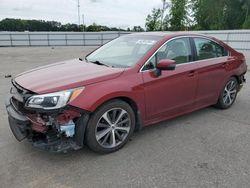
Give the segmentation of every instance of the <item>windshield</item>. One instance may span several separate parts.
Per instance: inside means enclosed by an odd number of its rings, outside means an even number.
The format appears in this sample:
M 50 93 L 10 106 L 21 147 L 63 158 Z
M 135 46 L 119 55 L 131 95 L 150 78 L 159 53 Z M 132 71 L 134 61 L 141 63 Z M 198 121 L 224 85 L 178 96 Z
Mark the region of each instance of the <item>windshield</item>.
M 116 39 L 106 44 L 98 49 L 88 56 L 86 58 L 87 61 L 95 63 L 97 62 L 108 66 L 119 67 L 130 67 L 134 65 L 153 47 L 161 38 L 160 36 L 156 36 L 136 35 L 127 35 Z

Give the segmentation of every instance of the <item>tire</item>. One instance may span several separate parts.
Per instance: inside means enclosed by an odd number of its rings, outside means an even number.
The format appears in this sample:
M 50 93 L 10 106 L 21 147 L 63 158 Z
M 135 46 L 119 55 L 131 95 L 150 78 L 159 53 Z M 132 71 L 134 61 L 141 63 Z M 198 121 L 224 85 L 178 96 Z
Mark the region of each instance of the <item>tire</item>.
M 130 105 L 125 102 L 121 100 L 114 100 L 104 104 L 98 108 L 90 118 L 87 126 L 86 135 L 86 142 L 89 148 L 94 151 L 100 153 L 109 153 L 114 152 L 118 150 L 124 146 L 132 135 L 134 131 L 135 127 L 135 115 L 133 110 Z
M 227 109 L 231 107 L 234 103 L 236 99 L 238 92 L 239 88 L 239 84 L 236 78 L 235 77 L 231 77 L 227 82 L 223 88 L 223 89 L 220 94 L 217 104 L 215 106 L 218 108 L 223 109 Z

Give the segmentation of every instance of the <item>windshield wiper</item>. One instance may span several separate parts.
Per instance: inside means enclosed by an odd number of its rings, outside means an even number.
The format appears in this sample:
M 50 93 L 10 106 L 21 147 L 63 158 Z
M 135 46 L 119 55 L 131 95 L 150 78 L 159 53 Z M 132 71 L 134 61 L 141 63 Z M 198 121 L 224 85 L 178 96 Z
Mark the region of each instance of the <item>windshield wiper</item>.
M 110 67 L 114 68 L 115 66 L 105 64 L 97 60 L 92 60 L 94 61 L 89 60 L 86 56 L 85 58 L 85 61 L 91 63 L 104 66 L 109 67 Z
M 100 62 L 101 61 L 95 60 L 97 61 L 87 61 L 94 64 L 110 67 L 109 66 L 105 64 Z

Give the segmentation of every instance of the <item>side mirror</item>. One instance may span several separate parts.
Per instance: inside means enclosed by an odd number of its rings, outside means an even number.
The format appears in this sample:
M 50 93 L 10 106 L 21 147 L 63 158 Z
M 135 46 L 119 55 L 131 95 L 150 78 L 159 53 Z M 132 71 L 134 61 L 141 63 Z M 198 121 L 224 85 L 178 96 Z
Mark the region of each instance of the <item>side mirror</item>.
M 175 70 L 176 66 L 176 61 L 168 59 L 164 59 L 162 60 L 161 60 L 157 63 L 155 72 L 154 73 L 155 76 L 159 77 L 161 74 L 161 72 L 166 70 L 170 71 Z
M 176 61 L 167 59 L 162 59 L 164 60 L 160 60 L 158 64 L 157 62 L 157 66 L 156 64 L 157 69 L 162 70 L 167 70 L 172 71 L 170 70 L 175 70 L 176 66 Z

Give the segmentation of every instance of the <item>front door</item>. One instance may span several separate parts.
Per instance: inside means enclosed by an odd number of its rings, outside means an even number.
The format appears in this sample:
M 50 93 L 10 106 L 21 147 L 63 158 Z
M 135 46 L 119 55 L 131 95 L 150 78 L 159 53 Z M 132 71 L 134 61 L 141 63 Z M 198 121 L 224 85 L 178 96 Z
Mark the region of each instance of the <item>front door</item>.
M 196 63 L 191 63 L 193 59 L 192 52 L 190 44 L 190 39 L 186 37 L 187 38 L 178 38 L 166 43 L 147 63 L 142 70 L 142 74 L 144 82 L 145 95 L 146 103 L 146 109 L 147 117 L 149 121 L 157 121 L 157 119 L 163 119 L 174 115 L 183 112 L 183 110 L 187 110 L 192 107 L 193 103 L 194 103 L 198 80 L 196 71 L 197 67 Z M 162 71 L 162 74 L 159 76 L 155 76 L 155 64 L 162 59 L 171 59 L 176 61 L 177 65 L 176 70 L 170 71 Z

